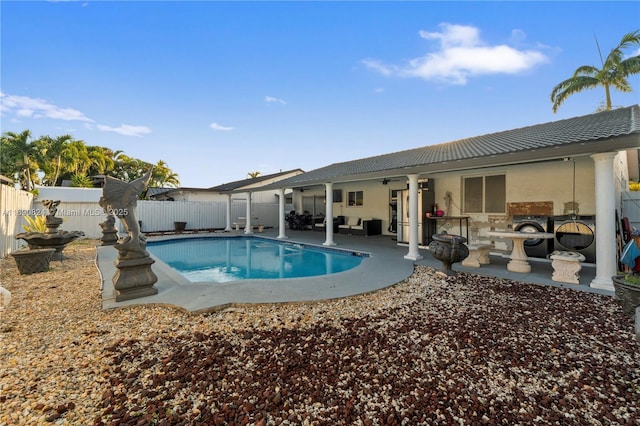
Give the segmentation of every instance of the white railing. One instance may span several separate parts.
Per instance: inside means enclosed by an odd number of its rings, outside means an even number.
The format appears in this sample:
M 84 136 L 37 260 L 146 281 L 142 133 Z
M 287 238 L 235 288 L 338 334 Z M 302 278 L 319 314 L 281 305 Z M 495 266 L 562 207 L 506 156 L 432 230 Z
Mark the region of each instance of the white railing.
M 8 185 L 0 184 L 0 256 L 1 258 L 27 244 L 24 240 L 16 240 L 15 235 L 24 231 L 23 226 L 26 222 L 23 217 L 31 212 L 33 197 L 31 193 L 17 189 Z

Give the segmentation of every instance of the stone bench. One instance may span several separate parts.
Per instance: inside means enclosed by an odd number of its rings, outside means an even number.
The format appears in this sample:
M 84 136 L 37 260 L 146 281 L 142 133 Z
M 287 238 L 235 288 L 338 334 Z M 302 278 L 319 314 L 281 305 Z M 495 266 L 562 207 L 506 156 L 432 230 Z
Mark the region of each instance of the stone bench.
M 469 251 L 469 255 L 460 263 L 464 266 L 473 267 L 479 267 L 482 265 L 490 264 L 489 253 L 493 246 L 489 244 L 466 244 Z
M 582 267 L 581 262 L 585 261 L 585 256 L 578 252 L 564 251 L 555 251 L 551 253 L 549 257 L 552 261 L 553 272 L 552 276 L 552 280 L 558 282 L 563 282 L 573 284 L 579 284 L 579 272 Z

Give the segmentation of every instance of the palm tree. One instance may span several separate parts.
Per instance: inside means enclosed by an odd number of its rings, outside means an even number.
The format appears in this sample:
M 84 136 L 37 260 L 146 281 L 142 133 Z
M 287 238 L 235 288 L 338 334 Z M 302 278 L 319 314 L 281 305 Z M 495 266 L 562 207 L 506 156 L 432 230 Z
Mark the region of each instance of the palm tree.
M 37 165 L 35 158 L 37 157 L 36 144 L 30 142 L 31 136 L 30 130 L 26 130 L 21 133 L 7 132 L 2 135 L 0 149 L 2 154 L 1 163 L 1 169 L 3 173 L 15 176 L 22 174 L 22 178 L 19 178 L 22 188 L 28 191 L 34 188 L 35 184 Z
M 261 175 L 261 172 L 259 171 L 253 171 L 255 172 L 250 172 L 246 175 L 248 175 L 248 178 L 256 178 Z
M 151 178 L 149 186 L 160 187 L 178 187 L 180 183 L 178 176 L 178 174 L 174 173 L 163 160 L 159 160 L 153 169 Z
M 52 138 L 48 136 L 41 137 L 37 142 L 41 148 L 42 161 L 40 162 L 40 166 L 45 175 L 46 182 L 51 186 L 56 186 L 58 180 L 63 167 L 63 157 L 69 149 L 69 144 L 73 141 L 73 137 L 70 135 L 64 135 Z
M 623 57 L 623 50 L 633 45 L 640 45 L 640 30 L 635 31 L 624 35 L 619 45 L 611 51 L 604 61 L 596 39 L 596 43 L 602 65 L 602 69 L 589 65 L 584 65 L 576 69 L 572 77 L 561 82 L 554 87 L 550 96 L 553 104 L 552 110 L 555 114 L 559 106 L 571 95 L 585 90 L 603 86 L 605 90 L 605 110 L 612 110 L 610 90 L 612 88 L 628 93 L 632 91 L 627 79 L 631 75 L 640 73 L 640 55 L 633 56 L 625 59 Z

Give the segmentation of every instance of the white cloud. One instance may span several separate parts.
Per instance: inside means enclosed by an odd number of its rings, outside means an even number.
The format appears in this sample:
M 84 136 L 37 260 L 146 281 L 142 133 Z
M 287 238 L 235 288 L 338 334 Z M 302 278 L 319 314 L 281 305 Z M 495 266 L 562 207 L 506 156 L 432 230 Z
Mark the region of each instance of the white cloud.
M 465 85 L 471 76 L 494 74 L 515 74 L 526 71 L 541 63 L 547 62 L 547 58 L 542 52 L 535 50 L 520 50 L 507 45 L 488 45 L 481 40 L 479 28 L 468 26 L 442 23 L 440 32 L 419 31 L 419 35 L 426 40 L 434 40 L 439 45 L 437 49 L 422 56 L 411 60 L 403 66 L 384 64 L 376 59 L 367 59 L 362 61 L 365 66 L 385 76 L 416 77 L 427 80 L 445 82 L 450 84 Z M 521 42 L 525 39 L 525 34 L 520 30 L 514 30 L 511 35 L 512 39 Z
M 214 122 L 209 125 L 209 127 L 215 130 L 222 131 L 229 131 L 233 130 L 233 127 L 230 127 L 224 126 Z
M 8 95 L 0 92 L 0 96 L 1 104 L 0 109 L 3 113 L 14 114 L 19 117 L 28 118 L 48 118 L 69 121 L 75 121 L 92 122 L 94 121 L 81 112 L 71 108 L 64 108 L 50 103 L 43 99 L 33 98 L 22 96 Z
M 265 102 L 270 103 L 279 103 L 285 105 L 286 105 L 286 102 L 282 99 L 269 96 L 265 96 Z
M 98 124 L 97 127 L 98 130 L 106 132 L 112 132 L 127 136 L 131 136 L 142 137 L 143 135 L 151 133 L 151 129 L 146 126 L 136 126 L 128 125 L 124 124 L 118 127 L 112 127 L 105 125 Z

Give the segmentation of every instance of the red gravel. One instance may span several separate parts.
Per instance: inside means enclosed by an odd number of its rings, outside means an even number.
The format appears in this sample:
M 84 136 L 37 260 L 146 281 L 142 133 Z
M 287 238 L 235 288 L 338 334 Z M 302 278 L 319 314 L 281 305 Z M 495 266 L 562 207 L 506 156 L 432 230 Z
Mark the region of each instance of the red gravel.
M 111 360 L 101 416 L 95 419 L 95 424 L 132 425 L 215 425 L 274 424 L 361 425 L 540 424 L 579 425 L 640 424 L 640 350 L 633 336 L 633 325 L 612 298 L 568 289 L 538 286 L 460 273 L 442 280 L 425 268 L 419 268 L 409 281 L 419 282 L 421 293 L 410 303 L 361 317 L 318 321 L 309 326 L 241 329 L 229 334 L 215 332 L 173 336 L 152 334 L 143 339 L 123 341 L 107 349 Z

